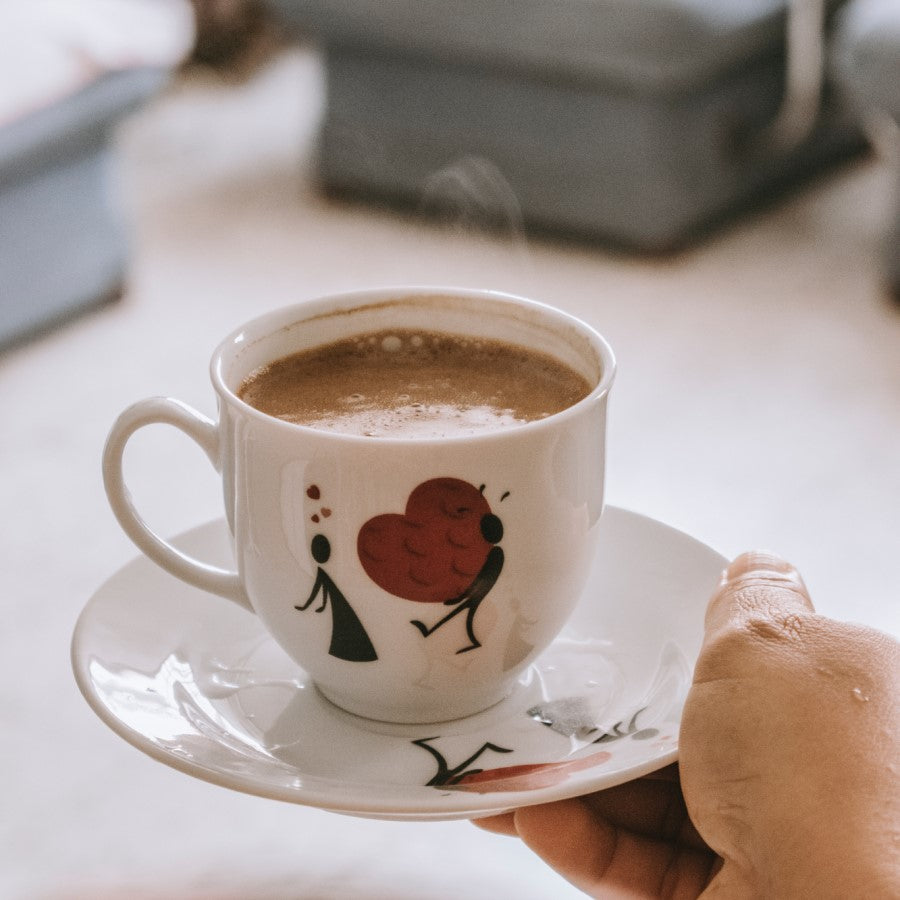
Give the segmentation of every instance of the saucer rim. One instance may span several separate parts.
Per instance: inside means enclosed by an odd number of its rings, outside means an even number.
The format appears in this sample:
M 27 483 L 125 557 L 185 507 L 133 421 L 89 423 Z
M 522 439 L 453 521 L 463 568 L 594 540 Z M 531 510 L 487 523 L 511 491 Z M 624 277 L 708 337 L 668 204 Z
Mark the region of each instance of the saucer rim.
M 600 777 L 591 769 L 573 773 L 565 780 L 553 785 L 515 791 L 486 791 L 482 793 L 436 790 L 431 786 L 407 786 L 421 792 L 421 800 L 406 795 L 400 803 L 392 796 L 399 786 L 392 784 L 379 785 L 366 799 L 349 793 L 344 801 L 337 779 L 305 774 L 297 769 L 294 785 L 263 783 L 260 779 L 211 767 L 196 759 L 188 760 L 162 747 L 144 733 L 135 730 L 120 719 L 105 705 L 94 688 L 85 647 L 94 600 L 103 595 L 115 580 L 131 570 L 153 563 L 139 553 L 114 571 L 91 595 L 77 617 L 70 645 L 70 660 L 76 684 L 88 705 L 103 723 L 119 737 L 154 760 L 202 781 L 250 795 L 363 818 L 403 821 L 441 821 L 478 818 L 501 814 L 523 806 L 566 799 L 618 785 L 657 771 L 678 761 L 678 745 L 642 762 L 611 770 L 607 768 Z M 717 559 L 723 569 L 728 559 L 708 544 L 677 528 L 650 516 L 617 505 L 605 504 L 604 513 L 639 520 L 642 525 L 659 528 L 688 540 Z M 188 541 L 224 525 L 224 517 L 217 517 L 183 531 L 173 538 L 173 542 Z M 693 668 L 697 654 L 690 654 L 688 661 Z

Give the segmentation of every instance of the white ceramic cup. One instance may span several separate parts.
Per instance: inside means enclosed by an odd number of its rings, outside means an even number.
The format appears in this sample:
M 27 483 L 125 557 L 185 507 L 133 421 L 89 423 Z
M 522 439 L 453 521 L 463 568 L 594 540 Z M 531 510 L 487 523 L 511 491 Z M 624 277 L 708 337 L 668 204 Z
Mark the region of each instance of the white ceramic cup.
M 115 422 L 104 450 L 103 471 L 109 502 L 123 529 L 150 559 L 186 582 L 234 601 L 258 616 L 272 636 L 309 675 L 326 698 L 353 714 L 393 722 L 435 722 L 474 714 L 500 701 L 512 690 L 517 676 L 557 636 L 585 585 L 603 505 L 607 397 L 616 372 L 612 350 L 596 330 L 567 314 L 531 300 L 487 291 L 395 287 L 342 294 L 275 311 L 236 329 L 214 352 L 209 370 L 218 401 L 218 423 L 171 398 L 151 398 L 132 405 Z M 237 392 L 251 371 L 292 353 L 357 334 L 393 328 L 420 329 L 497 339 L 550 354 L 588 378 L 594 390 L 577 404 L 544 419 L 467 436 L 432 439 L 355 436 L 289 423 L 258 411 L 241 400 Z M 226 517 L 233 539 L 236 571 L 227 571 L 190 558 L 153 532 L 135 509 L 123 479 L 123 452 L 137 428 L 163 422 L 182 430 L 202 447 L 222 477 Z M 472 584 L 424 599 L 405 590 L 397 568 L 426 564 L 434 578 L 459 544 L 467 546 Z M 412 557 L 402 543 L 411 528 L 424 537 Z M 387 531 L 367 525 L 379 516 Z

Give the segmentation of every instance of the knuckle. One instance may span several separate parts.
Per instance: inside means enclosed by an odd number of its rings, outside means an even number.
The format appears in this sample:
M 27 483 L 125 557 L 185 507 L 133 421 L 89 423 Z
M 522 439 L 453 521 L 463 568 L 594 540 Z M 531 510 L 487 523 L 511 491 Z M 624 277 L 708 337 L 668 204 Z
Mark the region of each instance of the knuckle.
M 695 667 L 695 682 L 701 682 L 743 676 L 778 658 L 785 660 L 791 657 L 804 657 L 810 643 L 811 621 L 814 617 L 793 611 L 786 611 L 780 608 L 766 611 L 756 605 L 744 615 L 735 618 L 705 642 Z
M 779 611 L 768 615 L 755 615 L 748 617 L 744 624 L 744 629 L 750 638 L 767 642 L 776 642 L 801 643 L 804 639 L 806 631 L 806 622 L 803 616 L 792 612 L 786 613 Z
M 730 677 L 732 673 L 741 667 L 748 650 L 748 641 L 740 629 L 730 626 L 705 643 L 695 665 L 694 682 L 698 684 Z

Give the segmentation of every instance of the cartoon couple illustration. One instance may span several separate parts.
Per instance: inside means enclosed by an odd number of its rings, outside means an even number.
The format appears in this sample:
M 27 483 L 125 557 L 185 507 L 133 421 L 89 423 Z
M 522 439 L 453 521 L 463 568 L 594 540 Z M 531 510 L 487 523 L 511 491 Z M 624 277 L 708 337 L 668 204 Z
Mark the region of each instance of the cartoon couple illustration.
M 360 530 L 357 546 L 360 561 L 368 576 L 380 587 L 397 597 L 420 603 L 436 603 L 453 608 L 431 626 L 416 618 L 410 621 L 426 638 L 462 613 L 466 613 L 465 628 L 469 643 L 456 651 L 458 655 L 481 647 L 474 629 L 475 613 L 502 573 L 504 550 L 498 545 L 503 535 L 502 522 L 492 511 L 480 488 L 454 478 L 436 478 L 422 483 L 411 492 L 404 514 L 383 514 L 370 519 Z M 321 532 L 312 538 L 310 550 L 318 569 L 309 597 L 294 608 L 304 612 L 320 597 L 319 614 L 330 606 L 332 613 L 332 631 L 329 653 L 337 658 L 355 662 L 373 661 L 379 658 L 365 627 L 344 595 L 324 568 L 331 556 L 331 544 Z

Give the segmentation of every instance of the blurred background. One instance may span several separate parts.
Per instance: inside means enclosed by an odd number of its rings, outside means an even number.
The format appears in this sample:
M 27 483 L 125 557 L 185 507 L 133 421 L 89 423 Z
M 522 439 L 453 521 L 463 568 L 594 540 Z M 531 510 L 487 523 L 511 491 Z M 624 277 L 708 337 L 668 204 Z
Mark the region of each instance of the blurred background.
M 709 0 L 458 0 L 346 0 L 339 4 L 313 0 L 9 0 L 0 9 L 0 508 L 3 512 L 0 717 L 5 733 L 0 771 L 0 896 L 13 898 L 164 897 L 220 898 L 575 897 L 577 893 L 512 840 L 482 834 L 465 822 L 422 824 L 356 820 L 233 793 L 160 766 L 115 737 L 91 714 L 70 677 L 69 642 L 77 615 L 99 585 L 136 554 L 107 509 L 98 467 L 105 434 L 119 411 L 144 395 L 174 395 L 210 415 L 216 411 L 205 368 L 216 343 L 235 325 L 268 309 L 339 290 L 404 283 L 468 286 L 518 293 L 562 307 L 590 321 L 612 342 L 620 367 L 610 409 L 608 500 L 685 530 L 730 557 L 753 546 L 771 548 L 800 566 L 820 611 L 900 634 L 900 343 L 897 120 L 900 115 L 900 9 L 890 0 L 831 2 L 755 0 L 730 11 Z M 222 515 L 215 477 L 194 445 L 166 429 L 149 429 L 134 438 L 127 474 L 137 503 L 156 529 L 171 535 Z

